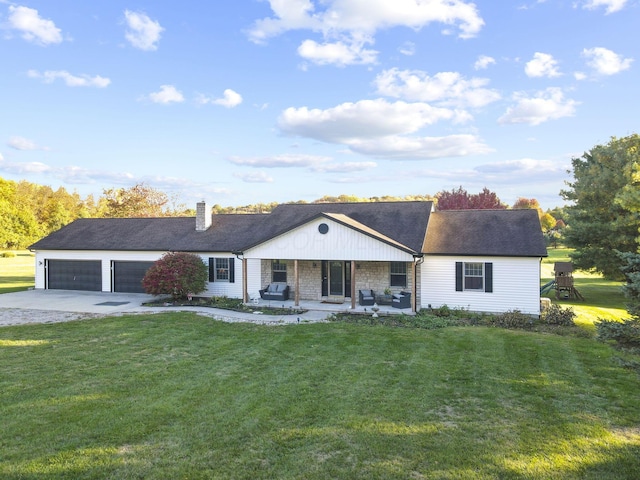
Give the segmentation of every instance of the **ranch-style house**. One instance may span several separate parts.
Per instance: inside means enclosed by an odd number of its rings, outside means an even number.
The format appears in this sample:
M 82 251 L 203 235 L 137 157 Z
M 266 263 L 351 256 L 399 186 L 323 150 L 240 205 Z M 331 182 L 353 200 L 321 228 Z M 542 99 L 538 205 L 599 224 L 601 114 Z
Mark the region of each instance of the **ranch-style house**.
M 246 302 L 280 292 L 295 306 L 301 301 L 327 301 L 356 306 L 390 298 L 398 302 L 393 305 L 407 312 L 444 306 L 482 312 L 500 312 L 516 309 L 535 316 L 540 313 L 540 263 L 547 253 L 536 210 L 480 210 L 434 211 L 432 202 L 400 202 L 281 204 L 268 214 L 211 214 L 205 202 L 198 202 L 195 217 L 127 218 L 89 218 L 77 220 L 32 245 L 36 263 L 36 288 L 122 292 L 143 292 L 141 281 L 147 269 L 166 252 L 191 252 L 200 256 L 210 269 L 205 295 L 241 298 Z

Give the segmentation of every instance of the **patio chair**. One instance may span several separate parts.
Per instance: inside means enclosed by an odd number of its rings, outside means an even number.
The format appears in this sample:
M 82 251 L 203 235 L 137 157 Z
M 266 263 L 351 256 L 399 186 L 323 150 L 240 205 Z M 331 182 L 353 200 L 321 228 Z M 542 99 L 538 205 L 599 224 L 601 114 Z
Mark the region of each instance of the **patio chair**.
M 373 290 L 368 289 L 366 290 L 359 290 L 359 304 L 362 306 L 367 306 L 374 305 L 375 301 L 375 294 Z
M 393 295 L 392 303 L 392 307 L 402 309 L 407 308 L 411 308 L 411 292 L 406 292 L 402 291 L 402 292 Z
M 260 297 L 265 300 L 273 300 L 284 301 L 289 299 L 289 286 L 285 283 L 270 283 L 266 288 L 259 290 Z

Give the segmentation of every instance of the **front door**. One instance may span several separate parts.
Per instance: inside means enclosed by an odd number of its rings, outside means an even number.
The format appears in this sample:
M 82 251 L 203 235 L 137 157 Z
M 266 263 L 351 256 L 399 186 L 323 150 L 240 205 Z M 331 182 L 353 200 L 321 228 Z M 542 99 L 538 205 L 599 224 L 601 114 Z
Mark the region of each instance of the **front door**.
M 328 273 L 329 293 L 330 296 L 344 296 L 344 283 L 343 262 L 339 261 L 330 261 Z
M 322 296 L 340 296 L 351 297 L 351 289 L 350 285 L 351 281 L 351 263 L 342 261 L 322 261 Z

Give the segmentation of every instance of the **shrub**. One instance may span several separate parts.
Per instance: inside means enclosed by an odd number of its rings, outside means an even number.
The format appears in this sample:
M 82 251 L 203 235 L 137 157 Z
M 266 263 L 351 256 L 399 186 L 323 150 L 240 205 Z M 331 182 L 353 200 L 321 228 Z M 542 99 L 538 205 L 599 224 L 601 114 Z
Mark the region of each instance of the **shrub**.
M 446 304 L 434 309 L 433 310 L 433 314 L 437 317 L 447 317 L 451 315 L 451 310 Z
M 185 298 L 189 294 L 198 294 L 205 290 L 208 277 L 208 268 L 199 256 L 189 253 L 169 252 L 157 261 L 149 268 L 142 281 L 142 285 L 148 294 L 159 295 L 171 295 L 174 300 Z
M 596 338 L 601 341 L 610 342 L 620 348 L 636 351 L 640 351 L 640 320 L 636 318 L 620 322 L 611 320 L 601 319 L 595 323 L 596 329 Z
M 569 307 L 565 309 L 556 304 L 551 304 L 543 313 L 541 317 L 541 321 L 549 325 L 566 326 L 574 326 L 574 319 L 576 315 L 572 308 Z
M 493 316 L 493 325 L 503 328 L 512 329 L 530 329 L 533 325 L 533 318 L 529 315 L 525 314 L 518 310 L 512 310 Z

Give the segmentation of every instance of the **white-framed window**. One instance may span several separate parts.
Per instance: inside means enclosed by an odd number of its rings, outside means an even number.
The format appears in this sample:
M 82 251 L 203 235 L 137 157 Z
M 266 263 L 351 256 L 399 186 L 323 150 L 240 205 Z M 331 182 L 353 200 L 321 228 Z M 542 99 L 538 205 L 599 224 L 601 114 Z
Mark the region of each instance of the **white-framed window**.
M 272 282 L 276 282 L 287 283 L 287 264 L 279 260 L 272 260 Z
M 232 283 L 235 281 L 234 276 L 234 258 L 225 258 L 209 257 L 209 282 L 228 282 Z
M 407 288 L 407 264 L 404 262 L 390 262 L 390 286 L 394 287 L 400 287 Z
M 484 264 L 481 262 L 464 262 L 464 290 L 476 290 L 480 291 L 484 290 Z
M 455 262 L 455 269 L 456 276 L 455 283 L 456 291 L 476 291 L 489 293 L 493 292 L 493 262 Z

